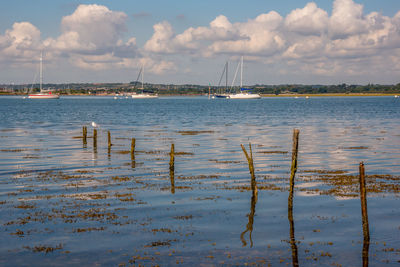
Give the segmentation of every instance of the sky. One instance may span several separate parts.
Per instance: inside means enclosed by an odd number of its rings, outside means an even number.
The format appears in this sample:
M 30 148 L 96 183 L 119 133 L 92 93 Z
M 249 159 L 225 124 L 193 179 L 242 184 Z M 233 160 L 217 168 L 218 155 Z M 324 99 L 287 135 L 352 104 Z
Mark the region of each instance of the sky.
M 28 84 L 38 82 L 39 59 L 42 50 L 44 57 L 44 83 L 77 83 L 126 82 L 135 81 L 141 67 L 144 66 L 145 82 L 154 83 L 217 85 L 226 62 L 229 62 L 229 83 L 240 83 L 233 79 L 240 56 L 244 57 L 243 84 L 366 84 L 370 83 L 395 84 L 400 83 L 400 0 L 282 0 L 278 1 L 268 0 L 149 0 L 145 1 L 127 0 L 100 0 L 86 1 L 64 0 L 0 0 L 0 84 Z

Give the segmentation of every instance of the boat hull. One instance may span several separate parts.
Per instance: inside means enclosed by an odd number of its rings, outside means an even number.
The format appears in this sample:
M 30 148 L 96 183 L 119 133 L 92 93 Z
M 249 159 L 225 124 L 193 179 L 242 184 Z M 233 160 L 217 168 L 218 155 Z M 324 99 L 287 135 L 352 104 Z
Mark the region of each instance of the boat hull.
M 59 95 L 55 94 L 32 94 L 27 97 L 30 99 L 59 99 Z
M 229 98 L 229 95 L 225 95 L 221 94 L 223 95 L 216 94 L 216 96 L 215 94 L 213 98 L 226 98 L 224 99 Z
M 258 94 L 246 94 L 240 93 L 238 94 L 233 94 L 229 95 L 229 98 L 232 99 L 259 99 L 262 97 Z
M 158 98 L 158 95 L 142 94 L 135 94 L 137 95 L 132 95 L 132 98 L 135 99 L 151 99 Z

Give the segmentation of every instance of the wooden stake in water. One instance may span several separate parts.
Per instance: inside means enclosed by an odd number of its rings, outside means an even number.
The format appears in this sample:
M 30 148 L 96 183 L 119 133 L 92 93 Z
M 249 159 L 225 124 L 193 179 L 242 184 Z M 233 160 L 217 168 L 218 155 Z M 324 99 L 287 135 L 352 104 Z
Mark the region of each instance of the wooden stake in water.
M 111 135 L 109 130 L 108 133 L 108 148 L 110 149 L 112 145 L 111 140 Z
M 250 174 L 251 174 L 251 190 L 255 192 L 256 195 L 257 193 L 256 180 L 255 176 L 254 165 L 253 161 L 251 144 L 250 142 L 249 145 L 250 157 L 246 150 L 244 146 L 241 144 L 242 149 L 245 155 L 248 162 Z
M 97 129 L 93 129 L 93 145 L 96 149 L 97 147 Z
M 83 126 L 82 130 L 83 134 L 83 138 L 82 141 L 83 139 L 83 144 L 86 145 L 87 143 L 87 127 L 85 126 Z
M 134 168 L 135 168 L 136 165 L 135 160 L 135 145 L 136 141 L 135 138 L 132 138 L 131 141 L 131 167 Z
M 171 144 L 170 159 L 169 167 L 170 171 L 171 190 L 171 193 L 174 194 L 175 192 L 174 175 L 174 144 Z
M 367 209 L 367 202 L 365 176 L 364 164 L 362 161 L 359 165 L 359 170 L 360 176 L 359 174 L 360 192 L 361 206 L 362 216 L 362 220 L 363 230 L 364 236 L 368 237 L 368 241 L 369 239 L 369 227 Z
M 298 129 L 294 129 L 293 133 L 293 137 L 292 156 L 292 162 L 291 167 L 290 184 L 289 199 L 289 203 L 291 206 L 293 202 L 294 186 L 294 180 L 297 169 L 297 165 L 298 149 L 299 131 Z
M 362 161 L 359 165 L 359 173 L 360 193 L 361 207 L 362 215 L 363 239 L 363 249 L 362 254 L 363 266 L 368 266 L 369 256 L 368 258 L 369 250 L 369 241 L 370 243 L 369 226 L 367 208 L 367 195 L 366 188 L 365 175 L 364 164 Z
M 298 251 L 295 238 L 295 232 L 293 216 L 293 206 L 294 184 L 294 180 L 297 169 L 298 144 L 299 136 L 299 130 L 294 128 L 293 135 L 292 158 L 291 170 L 290 181 L 290 185 L 288 201 L 288 218 L 290 226 L 290 241 L 292 253 L 292 265 L 297 267 L 298 265 L 299 267 L 298 260 Z

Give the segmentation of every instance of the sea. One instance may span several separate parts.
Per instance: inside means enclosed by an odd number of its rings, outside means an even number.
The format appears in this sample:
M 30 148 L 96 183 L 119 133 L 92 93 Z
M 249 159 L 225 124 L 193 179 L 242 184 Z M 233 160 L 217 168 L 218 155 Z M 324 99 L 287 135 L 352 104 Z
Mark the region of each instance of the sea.
M 0 266 L 312 266 L 400 266 L 400 99 L 392 96 L 332 97 L 267 97 L 257 100 L 210 99 L 206 96 L 188 97 L 161 97 L 157 99 L 141 99 L 87 96 L 62 96 L 59 100 L 25 99 L 19 96 L 0 96 Z M 299 130 L 297 169 L 294 179 L 293 199 L 289 198 L 294 128 Z M 367 200 L 367 217 L 362 217 L 359 176 L 361 162 L 365 168 Z M 252 187 L 249 166 L 244 150 L 253 159 L 256 188 Z M 88 132 L 84 138 L 84 126 Z

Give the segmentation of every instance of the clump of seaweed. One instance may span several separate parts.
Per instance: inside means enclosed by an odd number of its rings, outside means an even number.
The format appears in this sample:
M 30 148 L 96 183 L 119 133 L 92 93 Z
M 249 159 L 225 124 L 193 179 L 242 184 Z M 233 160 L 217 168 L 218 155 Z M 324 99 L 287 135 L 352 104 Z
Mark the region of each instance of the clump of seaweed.
M 321 195 L 331 195 L 339 197 L 359 197 L 359 179 L 358 175 L 354 175 L 338 174 L 336 173 L 341 173 L 341 171 L 333 172 L 335 171 L 330 172 L 326 171 L 327 172 L 319 172 L 320 175 L 302 176 L 300 177 L 306 182 L 320 182 L 330 187 L 326 188 L 301 188 L 300 191 L 317 193 Z M 366 175 L 366 189 L 368 193 L 393 193 L 397 194 L 400 193 L 400 185 L 398 182 L 400 181 L 400 177 L 396 176 L 386 175 Z
M 46 254 L 50 252 L 54 252 L 55 250 L 59 250 L 63 249 L 63 244 L 60 243 L 60 244 L 54 247 L 42 245 L 39 245 L 34 247 L 24 246 L 24 248 L 25 248 L 32 251 L 33 252 L 42 252 L 46 253 Z

